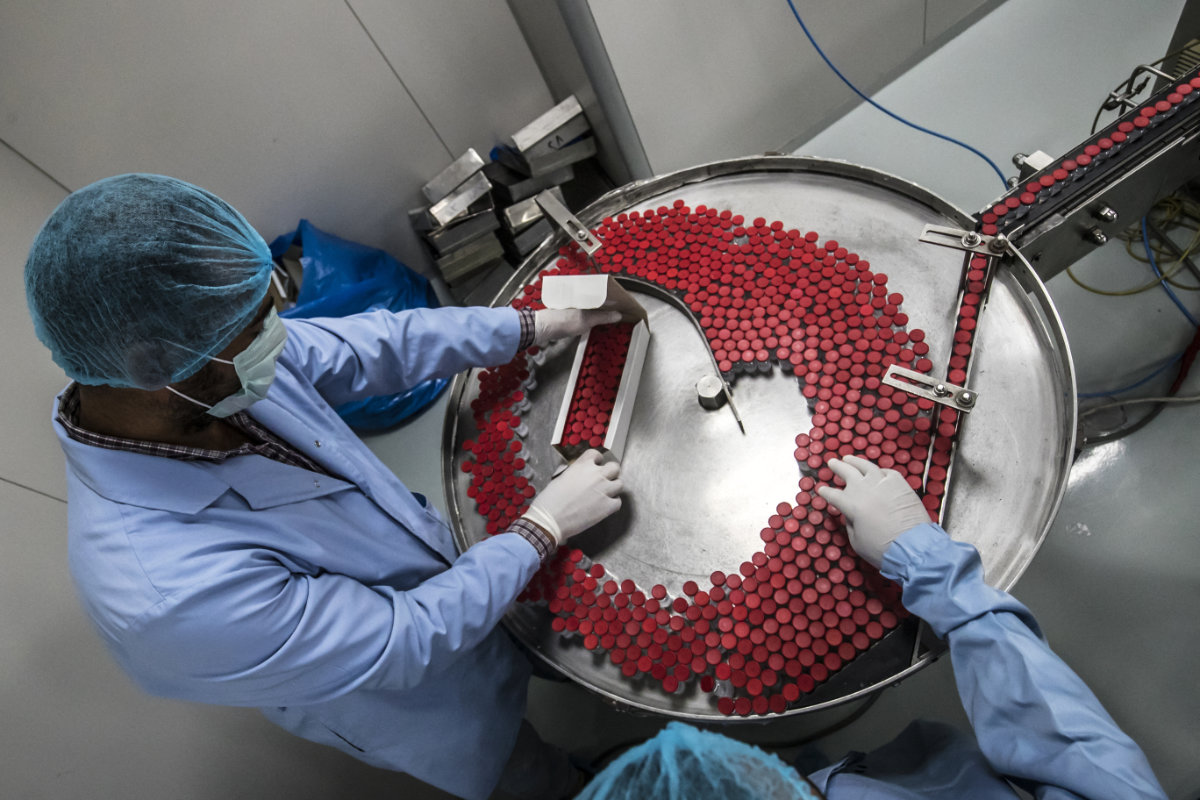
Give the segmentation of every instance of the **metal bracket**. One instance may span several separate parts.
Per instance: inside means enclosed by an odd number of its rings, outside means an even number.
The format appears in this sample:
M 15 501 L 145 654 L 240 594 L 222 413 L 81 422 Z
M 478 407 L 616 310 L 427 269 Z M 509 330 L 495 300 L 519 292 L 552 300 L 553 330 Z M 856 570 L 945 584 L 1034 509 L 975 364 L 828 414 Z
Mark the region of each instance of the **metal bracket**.
M 1012 248 L 1008 238 L 1001 234 L 990 236 L 971 231 L 966 231 L 954 228 L 926 224 L 918 240 L 923 242 L 989 256 L 997 256 L 1007 252 Z
M 1128 79 L 1109 93 L 1101 108 L 1107 111 L 1118 110 L 1119 115 L 1123 115 L 1138 104 L 1133 99 L 1144 91 L 1151 79 L 1148 77 L 1135 87 L 1134 83 L 1140 74 L 1147 73 L 1169 82 L 1176 81 L 1175 77 L 1151 65 L 1146 64 L 1138 66 L 1133 70 Z
M 549 217 L 575 242 L 584 250 L 587 255 L 591 256 L 601 248 L 602 244 L 558 199 L 551 191 L 547 190 L 537 195 L 536 200 L 538 204 Z
M 971 390 L 892 364 L 882 379 L 882 383 L 957 410 L 969 413 L 977 405 L 978 395 Z
M 1022 181 L 1053 163 L 1055 159 L 1042 151 L 1036 150 L 1029 154 L 1017 153 L 1012 158 L 1013 164 L 1018 167 L 1020 173 L 1019 180 Z

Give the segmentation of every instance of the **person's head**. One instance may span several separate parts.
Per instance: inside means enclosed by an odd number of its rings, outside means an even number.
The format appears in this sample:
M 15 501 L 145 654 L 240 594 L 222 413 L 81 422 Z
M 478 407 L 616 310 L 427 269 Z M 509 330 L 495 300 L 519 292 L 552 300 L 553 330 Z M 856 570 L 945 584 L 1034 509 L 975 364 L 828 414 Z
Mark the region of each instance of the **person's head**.
M 170 177 L 147 174 L 127 174 L 104 179 L 70 194 L 46 220 L 31 247 L 25 270 L 26 297 L 38 337 L 50 350 L 55 361 L 76 383 L 153 391 L 192 379 L 216 357 L 244 348 L 266 301 L 272 263 L 266 242 L 232 206 L 204 189 Z
M 706 732 L 678 722 L 672 722 L 655 737 L 627 752 L 596 775 L 576 800 L 696 800 L 704 798 L 720 798 L 724 800 L 817 800 L 823 796 L 810 782 L 777 757 L 762 750 L 716 733 Z

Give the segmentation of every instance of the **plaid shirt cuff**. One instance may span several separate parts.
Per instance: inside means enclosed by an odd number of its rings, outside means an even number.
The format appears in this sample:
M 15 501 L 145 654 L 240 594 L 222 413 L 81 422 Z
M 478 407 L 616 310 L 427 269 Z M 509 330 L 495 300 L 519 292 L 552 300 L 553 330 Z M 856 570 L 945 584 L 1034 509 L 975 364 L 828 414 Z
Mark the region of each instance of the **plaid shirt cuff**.
M 518 352 L 526 349 L 534 344 L 536 328 L 535 327 L 535 311 L 531 309 L 518 309 L 520 321 L 520 336 Z
M 540 560 L 544 563 L 549 556 L 557 549 L 556 543 L 550 534 L 527 518 L 521 517 L 510 524 L 505 533 L 515 533 L 528 541 L 536 550 Z

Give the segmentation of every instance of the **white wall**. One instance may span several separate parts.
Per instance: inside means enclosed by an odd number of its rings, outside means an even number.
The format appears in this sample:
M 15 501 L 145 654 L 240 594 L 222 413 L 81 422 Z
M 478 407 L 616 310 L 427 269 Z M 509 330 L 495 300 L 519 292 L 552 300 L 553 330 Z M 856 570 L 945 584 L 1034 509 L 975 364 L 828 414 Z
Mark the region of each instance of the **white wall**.
M 137 690 L 112 662 L 79 609 L 66 567 L 66 500 L 62 458 L 51 429 L 49 405 L 66 380 L 34 335 L 25 306 L 22 274 L 26 252 L 41 223 L 68 192 L 104 176 L 129 171 L 164 172 L 201 184 L 234 203 L 268 239 L 292 229 L 301 216 L 336 234 L 387 250 L 415 266 L 421 255 L 404 212 L 422 203 L 419 187 L 469 146 L 483 153 L 554 103 L 507 5 L 501 0 L 367 0 L 163 1 L 6 0 L 0 7 L 0 375 L 3 443 L 0 461 L 0 798 L 171 798 L 175 799 L 448 797 L 402 775 L 373 769 L 335 751 L 289 736 L 252 710 L 209 707 L 152 698 Z
M 117 4 L 62 0 L 7 0 L 0 26 L 0 139 L 71 190 L 120 171 L 160 171 L 204 185 L 239 208 L 268 238 L 293 228 L 300 215 L 339 235 L 386 249 L 415 264 L 421 257 L 404 213 L 421 203 L 418 187 L 471 145 L 482 153 L 554 103 L 504 2 L 343 0 L 170 2 L 130 0 Z
M 620 143 L 637 177 L 660 174 L 704 162 L 784 149 L 827 125 L 860 102 L 819 59 L 785 1 L 729 3 L 722 0 L 593 0 L 581 3 L 559 0 L 559 7 L 577 24 L 572 33 L 589 32 L 598 44 L 585 59 L 594 82 L 615 84 L 617 99 L 604 108 L 620 131 L 618 119 L 624 113 L 637 133 Z M 819 44 L 841 70 L 865 92 L 879 88 L 1001 0 L 796 0 L 796 5 Z M 509 0 L 528 4 L 537 0 Z

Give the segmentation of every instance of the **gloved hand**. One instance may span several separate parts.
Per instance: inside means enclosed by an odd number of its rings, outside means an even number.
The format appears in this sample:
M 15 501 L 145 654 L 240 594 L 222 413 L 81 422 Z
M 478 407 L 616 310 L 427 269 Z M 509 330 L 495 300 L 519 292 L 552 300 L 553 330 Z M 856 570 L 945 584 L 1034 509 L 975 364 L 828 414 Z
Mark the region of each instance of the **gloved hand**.
M 622 315 L 619 311 L 598 309 L 594 310 L 568 309 L 540 309 L 535 312 L 534 319 L 535 323 L 534 346 L 543 346 L 555 340 L 582 335 L 597 325 L 614 323 L 620 320 Z
M 622 503 L 619 495 L 622 490 L 619 463 L 614 461 L 602 462 L 602 455 L 596 449 L 589 449 L 555 478 L 536 496 L 523 516 L 548 532 L 558 544 L 563 544 L 571 537 L 589 528 L 617 511 Z
M 868 460 L 853 456 L 846 456 L 843 460 L 833 459 L 828 462 L 829 468 L 846 482 L 846 488 L 841 490 L 827 486 L 818 488 L 818 494 L 845 515 L 850 542 L 856 552 L 877 568 L 881 565 L 884 553 L 892 541 L 911 528 L 930 521 L 929 513 L 904 477 L 894 470 L 881 468 Z

